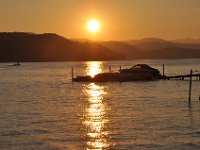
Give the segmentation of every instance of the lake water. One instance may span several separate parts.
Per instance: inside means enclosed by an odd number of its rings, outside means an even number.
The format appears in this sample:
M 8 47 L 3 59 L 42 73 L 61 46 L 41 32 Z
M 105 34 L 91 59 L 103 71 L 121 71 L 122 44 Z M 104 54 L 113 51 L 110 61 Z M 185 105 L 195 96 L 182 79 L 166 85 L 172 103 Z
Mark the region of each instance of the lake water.
M 88 74 L 93 75 L 99 72 L 107 72 L 110 65 L 113 71 L 118 70 L 120 65 L 124 68 L 140 63 L 146 63 L 153 67 L 158 68 L 162 73 L 162 64 L 165 63 L 165 72 L 167 75 L 182 74 L 188 74 L 191 68 L 195 71 L 200 71 L 200 59 L 180 59 L 178 60 L 145 60 L 123 61 L 93 62 L 68 62 L 46 63 L 24 63 L 20 66 L 7 66 L 11 63 L 0 63 L 0 150 L 81 150 L 85 149 L 90 150 L 102 150 L 111 149 L 115 150 L 154 149 L 200 149 L 200 103 L 199 99 L 200 91 L 200 81 L 193 81 L 192 88 L 192 102 L 188 105 L 188 98 L 189 80 L 166 80 L 145 82 L 105 83 L 71 83 L 71 66 L 74 66 L 74 75 L 79 75 Z

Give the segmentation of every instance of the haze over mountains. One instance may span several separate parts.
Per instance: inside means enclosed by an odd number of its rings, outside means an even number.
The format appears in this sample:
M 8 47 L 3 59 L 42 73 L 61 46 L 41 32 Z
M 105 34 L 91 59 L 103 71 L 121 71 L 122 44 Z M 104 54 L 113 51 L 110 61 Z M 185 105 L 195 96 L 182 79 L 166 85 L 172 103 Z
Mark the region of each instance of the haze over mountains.
M 184 39 L 169 41 L 165 40 L 156 38 L 144 38 L 146 39 L 136 40 L 127 41 L 128 44 L 132 44 L 144 50 L 157 50 L 165 48 L 175 47 L 180 48 L 196 49 L 200 49 L 200 40 L 190 39 L 186 40 L 188 39 Z
M 154 38 L 148 38 L 139 40 L 123 41 L 113 41 L 95 42 L 87 41 L 70 40 L 56 34 L 50 33 L 40 34 L 17 32 L 2 32 L 0 35 L 0 62 L 27 61 L 73 61 L 96 60 L 114 60 L 137 59 L 149 59 L 153 58 L 158 59 L 163 58 L 167 59 L 176 58 L 200 58 L 200 40 L 188 40 L 168 41 L 160 39 Z
M 175 42 L 179 43 L 192 44 L 200 44 L 200 39 L 184 38 L 186 39 L 182 39 L 172 40 Z

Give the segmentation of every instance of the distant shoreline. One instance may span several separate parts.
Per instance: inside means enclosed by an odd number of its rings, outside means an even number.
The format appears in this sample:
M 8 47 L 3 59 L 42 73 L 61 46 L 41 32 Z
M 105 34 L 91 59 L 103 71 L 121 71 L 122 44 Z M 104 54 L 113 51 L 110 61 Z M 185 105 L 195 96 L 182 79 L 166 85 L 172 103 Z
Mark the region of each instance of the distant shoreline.
M 58 61 L 18 61 L 21 63 L 25 62 L 26 64 L 26 62 L 29 63 L 29 62 L 32 63 L 42 63 L 42 62 L 46 63 L 50 62 L 49 63 L 53 62 L 51 63 L 56 62 L 80 62 L 95 61 L 104 61 L 102 62 L 106 61 L 105 62 L 109 61 L 107 62 L 112 61 L 127 61 L 142 60 L 174 60 L 189 59 L 200 59 L 198 58 L 141 58 L 141 59 L 139 58 L 137 59 L 131 59 L 115 60 L 74 60 Z M 0 61 L 0 63 L 14 63 L 17 61 Z

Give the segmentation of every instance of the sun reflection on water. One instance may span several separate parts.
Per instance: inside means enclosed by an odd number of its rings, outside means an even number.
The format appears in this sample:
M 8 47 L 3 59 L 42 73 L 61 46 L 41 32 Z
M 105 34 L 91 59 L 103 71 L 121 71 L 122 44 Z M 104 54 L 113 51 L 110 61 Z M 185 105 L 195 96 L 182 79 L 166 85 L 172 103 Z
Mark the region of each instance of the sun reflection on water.
M 101 73 L 102 73 L 103 69 L 102 68 L 102 62 L 98 61 L 88 61 L 90 62 L 86 62 L 86 66 L 87 66 L 86 70 L 86 74 L 92 77 L 94 77 L 96 74 Z
M 83 111 L 83 124 L 86 131 L 85 135 L 87 138 L 87 148 L 88 150 L 92 150 L 97 149 L 95 150 L 100 150 L 108 148 L 110 144 L 109 143 L 108 141 L 109 131 L 106 130 L 106 125 L 109 121 L 108 116 L 107 118 L 106 105 L 104 104 L 104 100 L 103 96 L 107 94 L 106 93 L 103 86 L 100 86 L 93 83 L 90 84 L 85 86 L 83 91 L 86 97 L 86 104 Z

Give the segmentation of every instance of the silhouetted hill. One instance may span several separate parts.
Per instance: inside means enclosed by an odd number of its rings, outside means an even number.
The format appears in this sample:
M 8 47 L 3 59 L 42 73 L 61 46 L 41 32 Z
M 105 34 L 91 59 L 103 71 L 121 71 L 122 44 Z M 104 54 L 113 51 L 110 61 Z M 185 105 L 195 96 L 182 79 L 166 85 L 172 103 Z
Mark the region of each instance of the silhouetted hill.
M 167 41 L 162 39 L 156 38 L 142 38 L 144 39 L 134 40 L 127 41 L 127 43 L 132 44 L 138 44 L 151 43 L 149 42 L 156 43 L 165 43 L 169 41 Z
M 73 41 L 52 33 L 40 34 L 28 33 L 14 32 L 12 33 L 0 33 L 0 62 L 6 62 L 10 61 L 14 62 L 31 61 L 73 61 L 96 60 L 114 60 L 131 59 L 135 59 L 166 58 L 164 59 L 173 58 L 200 58 L 200 44 L 177 43 L 155 38 L 149 38 L 141 40 L 129 41 L 127 45 L 127 42 L 119 42 L 115 41 L 105 42 L 92 42 L 88 41 L 84 42 Z
M 161 58 L 168 59 L 183 58 L 200 58 L 200 50 L 192 49 L 183 48 L 175 47 L 168 47 L 170 48 L 159 49 L 161 50 L 148 51 L 148 57 L 151 58 Z
M 167 59 L 176 58 L 200 58 L 200 46 L 198 50 L 198 45 L 190 44 L 179 44 L 171 42 L 166 41 L 161 39 L 152 39 L 147 38 L 149 39 L 138 40 L 136 41 L 137 45 L 136 43 L 137 46 L 132 45 L 134 44 L 129 44 L 121 42 L 101 42 L 102 45 L 119 53 L 120 53 L 126 57 L 126 59 L 158 59 L 163 58 Z M 140 44 L 144 45 L 142 46 L 139 47 L 141 48 L 136 47 Z M 153 49 L 148 50 L 147 51 L 148 46 L 152 48 Z
M 200 46 L 199 46 L 195 44 L 185 44 L 175 43 L 168 41 L 160 39 L 152 38 L 145 38 L 147 39 L 129 41 L 128 43 L 132 43 L 131 44 L 127 44 L 127 42 L 114 42 L 115 41 L 109 42 L 101 42 L 102 45 L 119 53 L 120 53 L 126 57 L 126 59 L 158 59 L 163 58 L 167 59 L 176 58 L 200 58 Z M 133 44 L 134 42 L 135 44 L 134 46 Z
M 176 43 L 189 44 L 199 44 L 200 46 L 200 39 L 186 38 L 184 39 L 180 39 L 174 40 L 172 41 Z
M 127 41 L 127 43 L 135 46 L 141 49 L 148 51 L 154 50 L 158 50 L 168 48 L 175 47 L 190 49 L 200 49 L 200 43 L 198 43 L 197 44 L 198 40 L 196 40 L 196 43 L 189 43 L 192 41 L 185 42 L 187 41 L 183 42 L 182 40 L 182 42 L 170 41 L 165 40 L 156 38 L 144 38 L 146 39 L 136 40 Z
M 174 43 L 172 42 L 161 39 L 155 38 L 144 38 L 146 39 L 137 40 L 133 40 L 126 42 L 128 43 L 136 46 L 144 50 L 157 50 L 169 47 L 173 47 Z
M 23 33 L 16 32 L 12 33 L 0 33 L 0 62 L 11 61 L 63 61 L 67 61 L 90 60 L 109 60 L 124 59 L 124 56 L 100 45 L 96 43 L 92 42 L 86 42 L 82 43 L 65 39 L 65 38 L 58 35 L 50 33 L 43 34 Z
M 145 54 L 145 53 L 146 52 L 141 49 L 133 45 L 127 44 L 123 42 L 114 41 L 110 41 L 108 42 L 100 42 L 100 44 L 118 53 L 120 53 L 125 56 L 126 59 L 136 59 L 143 58 Z

